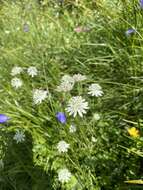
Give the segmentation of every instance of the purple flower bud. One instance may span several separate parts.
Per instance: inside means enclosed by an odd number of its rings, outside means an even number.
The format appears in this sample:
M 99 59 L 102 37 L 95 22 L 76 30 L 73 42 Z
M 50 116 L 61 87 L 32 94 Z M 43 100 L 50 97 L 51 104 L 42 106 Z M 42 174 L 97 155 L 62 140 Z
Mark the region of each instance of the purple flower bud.
M 143 0 L 140 0 L 140 7 L 143 8 Z
M 127 37 L 128 36 L 136 32 L 136 30 L 131 28 L 132 29 L 128 29 L 125 33 Z
M 66 115 L 62 112 L 58 112 L 56 115 L 57 120 L 63 124 L 66 123 Z
M 9 117 L 5 116 L 7 115 L 1 114 L 0 115 L 0 123 L 5 123 L 8 119 L 9 121 Z
M 25 23 L 23 26 L 23 31 L 25 32 L 29 32 L 29 25 Z

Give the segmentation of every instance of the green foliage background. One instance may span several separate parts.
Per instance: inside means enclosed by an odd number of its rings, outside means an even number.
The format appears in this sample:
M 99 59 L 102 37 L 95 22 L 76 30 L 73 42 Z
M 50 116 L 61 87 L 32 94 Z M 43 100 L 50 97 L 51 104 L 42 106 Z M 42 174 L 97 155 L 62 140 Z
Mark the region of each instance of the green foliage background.
M 101 0 L 95 1 L 64 1 L 62 4 L 57 1 L 41 1 L 40 3 L 32 1 L 5 1 L 1 2 L 0 17 L 0 77 L 1 81 L 0 86 L 0 112 L 6 114 L 11 118 L 8 124 L 4 127 L 0 129 L 1 152 L 0 156 L 4 161 L 4 168 L 1 169 L 0 184 L 0 190 L 72 190 L 117 190 L 132 189 L 132 187 L 124 185 L 124 181 L 130 179 L 138 179 L 142 177 L 143 169 L 142 171 L 143 159 L 136 154 L 138 150 L 142 151 L 142 138 L 137 140 L 128 137 L 127 128 L 134 126 L 140 130 L 140 134 L 142 134 L 143 117 L 143 109 L 142 102 L 143 48 L 142 44 L 143 38 L 143 11 L 139 6 L 139 2 L 134 0 L 116 1 Z M 87 115 L 82 119 L 78 118 L 75 120 L 69 116 L 65 126 L 58 123 L 55 118 L 56 111 L 64 111 L 66 103 L 71 96 L 79 94 L 83 96 L 90 101 L 90 110 Z M 88 80 L 84 83 L 75 87 L 72 93 L 64 94 L 60 94 L 55 90 L 60 81 L 61 77 L 65 74 L 74 74 L 80 73 L 88 76 Z M 23 87 L 17 91 L 11 87 L 11 69 L 15 66 L 19 66 L 23 67 L 36 66 L 40 73 L 36 78 L 32 79 L 24 73 L 20 77 L 24 82 Z M 50 99 L 38 106 L 33 106 L 32 101 L 32 90 L 41 87 L 49 90 L 52 95 Z M 102 87 L 105 95 L 101 98 L 90 98 L 86 97 L 86 86 L 92 82 L 99 83 Z M 73 176 L 70 182 L 62 185 L 58 182 L 57 173 L 60 168 L 65 166 L 69 168 Z M 62 138 L 70 144 L 70 149 L 67 154 L 60 155 L 55 148 L 57 144 Z M 13 139 L 13 135 L 16 129 L 20 129 L 26 132 L 26 141 L 17 145 Z M 90 32 L 77 33 L 73 30 L 77 26 L 84 26 L 90 28 Z M 68 129 L 72 122 L 76 123 L 77 131 L 75 134 L 70 134 Z M 126 36 L 125 33 L 129 28 L 135 28 L 137 31 L 134 35 Z M 94 113 L 99 113 L 101 118 L 98 122 L 94 118 Z M 29 25 L 29 32 L 24 32 L 23 27 L 25 23 Z M 91 141 L 92 136 L 96 138 L 96 142 Z

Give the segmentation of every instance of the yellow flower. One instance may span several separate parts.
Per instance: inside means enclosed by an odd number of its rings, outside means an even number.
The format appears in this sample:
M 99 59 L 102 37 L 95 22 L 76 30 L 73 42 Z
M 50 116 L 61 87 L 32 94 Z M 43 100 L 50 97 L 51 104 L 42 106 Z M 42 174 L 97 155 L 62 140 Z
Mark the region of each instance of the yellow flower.
M 128 129 L 128 132 L 130 136 L 135 137 L 139 137 L 139 130 L 138 130 L 134 127 L 132 127 Z

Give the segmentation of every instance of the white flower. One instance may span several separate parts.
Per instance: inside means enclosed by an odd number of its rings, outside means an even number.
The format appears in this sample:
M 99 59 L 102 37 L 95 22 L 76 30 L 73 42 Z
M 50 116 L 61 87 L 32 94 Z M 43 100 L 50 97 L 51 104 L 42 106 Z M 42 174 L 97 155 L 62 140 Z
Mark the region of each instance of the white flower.
M 77 82 L 83 81 L 87 79 L 88 78 L 84 75 L 82 75 L 78 73 L 79 74 L 74 74 L 73 77 L 74 81 Z
M 76 132 L 76 128 L 75 125 L 71 125 L 69 129 L 69 132 L 72 133 Z
M 31 66 L 31 68 L 30 66 L 27 70 L 28 75 L 32 77 L 36 76 L 38 73 L 38 71 L 36 67 Z
M 22 142 L 25 140 L 25 136 L 24 132 L 17 130 L 13 138 L 15 140 L 16 140 L 17 143 Z
M 11 85 L 15 88 L 17 89 L 21 87 L 23 84 L 22 80 L 16 77 L 11 80 Z
M 71 176 L 71 174 L 67 168 L 63 168 L 65 169 L 60 169 L 58 173 L 58 178 L 61 183 L 68 182 L 70 180 Z
M 73 115 L 75 117 L 78 113 L 82 118 L 83 114 L 85 114 L 87 109 L 89 109 L 88 104 L 89 103 L 84 100 L 86 99 L 84 99 L 80 96 L 74 96 L 76 97 L 72 97 L 69 101 L 68 105 L 66 109 L 67 112 L 69 112 L 69 115 Z
M 61 82 L 63 82 L 74 83 L 74 81 L 73 77 L 72 77 L 69 75 L 65 75 L 61 78 Z
M 59 142 L 57 146 L 57 148 L 60 153 L 65 152 L 67 152 L 70 145 L 66 143 L 66 142 L 62 140 L 62 141 Z
M 16 67 L 13 67 L 11 71 L 11 75 L 14 76 L 21 73 L 23 70 L 23 69 L 24 68 L 20 67 L 14 66 Z
M 93 119 L 97 121 L 100 120 L 100 115 L 98 113 L 94 113 L 93 118 Z
M 103 92 L 101 86 L 98 84 L 92 84 L 90 85 L 88 90 L 89 90 L 88 94 L 91 94 L 89 95 L 94 96 L 99 97 L 103 95 Z
M 57 91 L 62 92 L 67 92 L 72 90 L 74 85 L 74 79 L 69 75 L 64 75 L 61 80 L 61 84 L 57 87 Z
M 72 90 L 74 85 L 75 84 L 71 83 L 65 81 L 63 82 L 57 87 L 57 91 L 60 92 L 67 92 Z
M 2 159 L 0 159 L 0 169 L 3 169 L 4 167 L 4 163 Z
M 33 98 L 34 104 L 41 104 L 43 100 L 45 100 L 47 97 L 48 91 L 47 90 L 35 89 L 33 92 Z

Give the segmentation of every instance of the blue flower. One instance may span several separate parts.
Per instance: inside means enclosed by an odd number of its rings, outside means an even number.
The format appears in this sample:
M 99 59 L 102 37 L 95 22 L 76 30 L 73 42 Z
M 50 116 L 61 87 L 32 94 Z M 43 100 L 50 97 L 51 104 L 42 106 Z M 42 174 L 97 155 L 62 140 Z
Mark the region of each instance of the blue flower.
M 128 36 L 136 32 L 136 30 L 131 28 L 132 29 L 129 29 L 124 33 Z
M 5 116 L 7 115 L 1 114 L 0 115 L 0 123 L 5 123 L 8 119 L 9 121 L 9 117 Z
M 57 120 L 63 124 L 66 123 L 66 115 L 62 112 L 58 112 L 56 115 Z
M 143 8 L 143 0 L 140 0 L 140 7 Z

